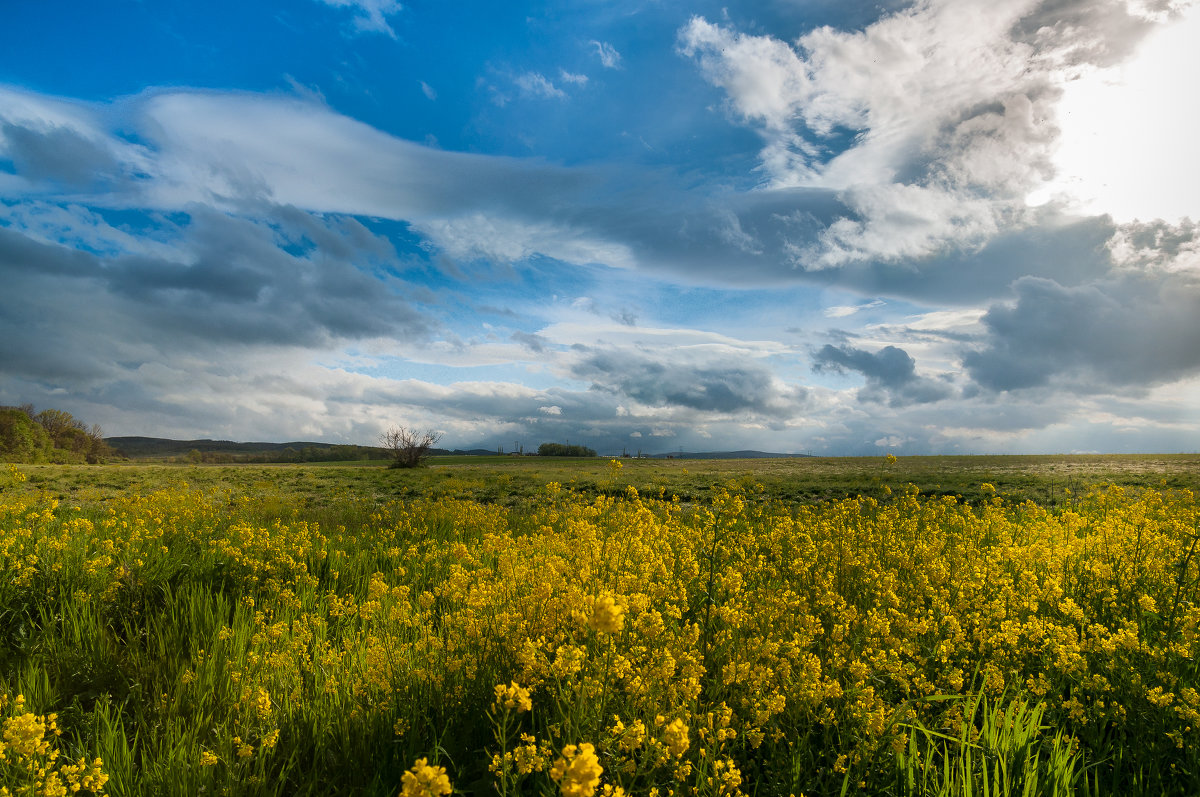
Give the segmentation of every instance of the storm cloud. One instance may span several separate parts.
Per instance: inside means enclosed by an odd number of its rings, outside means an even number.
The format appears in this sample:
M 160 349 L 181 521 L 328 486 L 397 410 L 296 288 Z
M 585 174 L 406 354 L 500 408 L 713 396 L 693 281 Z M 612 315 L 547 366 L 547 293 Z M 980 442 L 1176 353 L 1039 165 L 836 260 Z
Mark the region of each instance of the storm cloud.
M 616 350 L 589 350 L 583 347 L 581 358 L 571 368 L 572 377 L 591 381 L 593 389 L 612 392 L 648 406 L 678 406 L 706 412 L 727 414 L 746 413 L 785 418 L 798 413 L 806 392 L 800 387 L 781 383 L 768 367 L 761 365 L 718 358 L 686 362 L 667 357 L 657 358 L 646 353 Z
M 813 366 L 815 370 L 854 371 L 866 377 L 866 386 L 857 393 L 860 401 L 886 402 L 895 407 L 939 401 L 952 395 L 952 388 L 947 384 L 917 375 L 915 361 L 905 350 L 892 346 L 887 346 L 874 353 L 848 346 L 825 345 L 814 357 Z
M 1096 392 L 1118 389 L 1139 389 L 1200 372 L 1200 278 L 1193 271 L 1155 275 L 1132 274 L 1119 279 L 1068 288 L 1042 277 L 1023 277 L 1014 284 L 1015 302 L 993 306 L 982 319 L 989 333 L 986 347 L 966 354 L 963 361 L 972 379 L 987 390 L 1008 391 L 1055 385 Z

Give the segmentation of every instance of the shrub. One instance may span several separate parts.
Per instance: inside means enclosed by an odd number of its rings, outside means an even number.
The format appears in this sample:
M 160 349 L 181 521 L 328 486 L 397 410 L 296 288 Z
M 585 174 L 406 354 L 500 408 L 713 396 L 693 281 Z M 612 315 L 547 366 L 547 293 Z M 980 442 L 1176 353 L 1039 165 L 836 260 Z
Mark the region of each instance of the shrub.
M 431 430 L 420 432 L 399 425 L 387 431 L 381 437 L 382 445 L 390 452 L 392 460 L 389 467 L 394 468 L 410 468 L 418 466 L 429 455 L 432 448 L 441 438 L 441 434 Z

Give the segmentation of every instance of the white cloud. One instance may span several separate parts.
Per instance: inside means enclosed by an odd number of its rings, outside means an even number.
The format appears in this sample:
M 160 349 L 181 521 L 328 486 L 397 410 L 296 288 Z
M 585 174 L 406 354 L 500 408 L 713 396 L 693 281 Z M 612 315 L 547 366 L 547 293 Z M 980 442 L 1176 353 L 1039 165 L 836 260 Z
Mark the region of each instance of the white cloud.
M 355 32 L 374 32 L 384 34 L 392 38 L 396 38 L 396 34 L 387 21 L 386 17 L 398 13 L 402 10 L 401 4 L 395 0 L 319 0 L 328 5 L 341 8 L 351 8 L 357 12 L 352 20 Z
M 290 205 L 307 210 L 403 220 L 427 236 L 432 244 L 455 257 L 513 262 L 539 253 L 574 263 L 632 267 L 635 259 L 628 246 L 569 222 L 551 220 L 588 177 L 544 162 L 449 152 L 396 138 L 317 104 L 287 97 L 207 92 L 157 92 L 130 98 L 115 106 L 97 107 L 0 87 L 0 150 L 0 156 L 18 161 L 19 174 L 7 175 L 6 197 L 27 199 L 60 194 L 64 178 L 80 184 L 72 199 L 96 207 L 137 208 L 178 211 L 197 204 L 234 212 L 256 204 Z M 114 117 L 125 130 L 139 130 L 139 144 L 110 132 Z M 530 187 L 514 196 L 513 184 Z
M 423 93 L 429 101 L 436 100 L 438 96 L 436 90 L 427 83 L 423 81 L 420 81 L 420 85 Z
M 515 263 L 539 254 L 578 264 L 602 263 L 613 267 L 632 267 L 634 258 L 624 245 L 601 240 L 552 222 L 528 222 L 497 215 L 475 213 L 460 216 L 431 219 L 412 223 L 413 228 L 429 237 L 442 251 L 459 260 L 487 260 L 504 263 Z
M 514 82 L 524 96 L 537 98 L 552 99 L 562 99 L 567 96 L 565 92 L 557 87 L 541 73 L 528 72 L 515 77 Z
M 565 70 L 560 70 L 560 77 L 564 82 L 582 86 L 582 85 L 586 85 L 589 79 L 587 75 L 583 74 L 570 73 Z
M 613 69 L 620 68 L 622 56 L 611 44 L 594 40 L 589 43 L 596 48 L 598 56 L 603 67 Z
M 697 17 L 679 31 L 680 52 L 696 61 L 704 77 L 725 92 L 732 118 L 758 130 L 764 141 L 759 160 L 769 187 L 819 187 L 835 190 L 852 214 L 830 224 L 815 243 L 805 238 L 790 249 L 798 265 L 808 269 L 838 267 L 859 261 L 920 259 L 954 247 L 976 249 L 1001 231 L 1030 223 L 1026 198 L 1052 177 L 1058 128 L 1055 111 L 1064 83 L 1089 63 L 1119 60 L 1152 25 L 1117 2 L 1051 3 L 1040 0 L 928 0 L 882 18 L 861 31 L 813 30 L 791 44 L 768 35 L 749 35 Z
M 856 305 L 844 305 L 830 306 L 823 311 L 823 315 L 828 318 L 845 318 L 856 314 L 864 310 L 879 308 L 887 304 L 881 300 L 875 300 Z

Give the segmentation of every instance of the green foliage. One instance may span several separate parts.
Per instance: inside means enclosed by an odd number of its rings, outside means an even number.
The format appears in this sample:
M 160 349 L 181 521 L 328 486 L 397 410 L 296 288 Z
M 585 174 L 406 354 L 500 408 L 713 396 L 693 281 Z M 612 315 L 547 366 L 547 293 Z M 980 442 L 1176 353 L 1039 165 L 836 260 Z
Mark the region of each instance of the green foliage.
M 942 731 L 931 729 L 917 719 L 899 727 L 909 732 L 907 742 L 895 752 L 899 792 L 916 797 L 968 797 L 972 795 L 1023 795 L 1029 797 L 1063 797 L 1076 793 L 1084 775 L 1083 756 L 1069 735 L 1045 723 L 1047 703 L 1031 695 L 1001 696 L 990 700 L 984 689 L 973 695 L 931 697 L 955 701 L 958 706 L 950 712 L 960 716 L 958 727 Z
M 279 449 L 243 452 L 219 450 L 202 450 L 194 446 L 182 454 L 161 457 L 161 461 L 175 461 L 196 464 L 224 465 L 241 464 L 290 463 L 296 464 L 330 462 L 354 462 L 372 460 L 379 461 L 392 458 L 390 453 L 378 447 L 339 444 L 335 445 L 307 445 L 301 448 L 287 447 Z M 129 454 L 132 459 L 147 459 L 146 455 Z
M 33 463 L 45 462 L 49 460 L 52 447 L 52 442 L 45 429 L 22 409 L 9 407 L 0 409 L 0 460 L 8 462 Z
M 569 445 L 553 443 L 544 443 L 539 446 L 538 451 L 538 456 L 569 457 L 597 457 L 597 451 L 581 445 Z
M 35 463 L 50 462 L 60 464 L 99 463 L 107 460 L 114 454 L 103 439 L 100 427 L 96 425 L 89 427 L 65 411 L 54 409 L 43 410 L 35 415 L 32 406 L 0 408 L 0 461 L 19 463 Z

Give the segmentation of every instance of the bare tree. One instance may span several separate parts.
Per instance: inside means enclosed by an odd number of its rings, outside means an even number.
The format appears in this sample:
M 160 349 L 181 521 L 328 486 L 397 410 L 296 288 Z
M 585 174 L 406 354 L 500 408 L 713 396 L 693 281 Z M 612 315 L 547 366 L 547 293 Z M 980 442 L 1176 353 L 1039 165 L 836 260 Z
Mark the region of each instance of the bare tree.
M 410 468 L 418 466 L 422 460 L 429 456 L 430 449 L 440 440 L 441 434 L 431 430 L 421 432 L 401 426 L 397 426 L 390 429 L 381 436 L 381 441 L 392 457 L 391 468 Z

